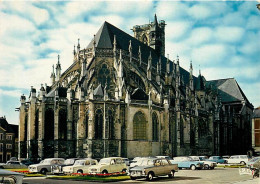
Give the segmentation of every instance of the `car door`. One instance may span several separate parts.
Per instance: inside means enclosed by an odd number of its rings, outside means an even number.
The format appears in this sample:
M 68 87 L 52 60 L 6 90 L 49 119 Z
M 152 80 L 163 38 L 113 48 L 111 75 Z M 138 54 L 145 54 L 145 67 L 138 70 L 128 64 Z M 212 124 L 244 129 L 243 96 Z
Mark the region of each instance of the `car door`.
M 163 169 L 163 171 L 162 175 L 166 175 L 171 173 L 172 167 L 172 166 L 167 159 L 162 159 Z

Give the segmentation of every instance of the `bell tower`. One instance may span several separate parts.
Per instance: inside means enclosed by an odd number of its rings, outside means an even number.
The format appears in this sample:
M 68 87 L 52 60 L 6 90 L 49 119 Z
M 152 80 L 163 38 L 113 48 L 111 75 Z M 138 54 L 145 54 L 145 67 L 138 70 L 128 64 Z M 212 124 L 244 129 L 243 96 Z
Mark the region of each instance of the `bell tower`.
M 133 27 L 134 37 L 140 41 L 154 49 L 158 55 L 162 55 L 165 56 L 165 25 L 166 25 L 164 20 L 161 20 L 158 22 L 156 14 L 155 13 L 154 20 L 155 21 L 148 23 L 150 24 L 138 25 L 137 25 Z

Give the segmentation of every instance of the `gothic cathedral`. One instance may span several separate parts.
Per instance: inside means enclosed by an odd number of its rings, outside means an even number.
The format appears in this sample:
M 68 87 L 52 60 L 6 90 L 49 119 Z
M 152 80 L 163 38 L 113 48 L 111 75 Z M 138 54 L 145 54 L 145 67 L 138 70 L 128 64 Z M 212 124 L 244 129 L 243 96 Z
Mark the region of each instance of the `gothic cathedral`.
M 252 115 L 253 107 L 244 94 L 234 78 L 207 81 L 200 73 L 197 77 L 193 75 L 193 67 L 191 62 L 189 72 L 180 66 L 181 61 L 179 57 L 172 61 L 165 57 L 165 20 L 158 21 L 156 15 L 153 22 L 143 25 L 133 26 L 134 37 L 133 37 L 107 22 L 103 24 L 87 47 L 81 48 L 79 42 L 76 50 L 74 46 L 72 65 L 62 73 L 59 55 L 57 63 L 51 74 L 50 85 L 41 86 L 38 95 L 32 86 L 28 100 L 24 95 L 21 96 L 19 134 L 19 158 L 84 157 L 100 158 L 112 156 L 121 156 L 131 158 L 138 156 L 149 156 L 162 155 L 175 156 L 180 155 L 245 154 L 250 147 L 251 134 L 250 121 Z

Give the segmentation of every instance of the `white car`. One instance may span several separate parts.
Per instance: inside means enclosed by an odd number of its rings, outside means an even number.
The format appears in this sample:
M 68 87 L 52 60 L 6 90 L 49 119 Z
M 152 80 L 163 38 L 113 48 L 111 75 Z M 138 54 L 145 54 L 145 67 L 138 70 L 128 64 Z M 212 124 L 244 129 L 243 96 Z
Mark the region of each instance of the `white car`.
M 51 166 L 56 165 L 63 165 L 65 160 L 62 158 L 47 158 L 49 159 L 45 159 L 38 164 L 33 164 L 29 166 L 29 172 L 36 173 L 40 173 L 46 175 L 47 172 L 51 172 Z
M 228 159 L 224 159 L 226 160 L 228 164 L 239 164 L 246 165 L 246 164 L 249 160 L 248 156 L 246 155 L 234 155 L 232 156 Z
M 23 183 L 23 179 L 24 175 L 20 173 L 10 171 L 6 170 L 0 169 L 0 173 L 1 183 L 6 183 L 17 184 L 21 184 Z
M 212 161 L 204 160 L 207 158 L 203 156 L 189 156 L 193 159 L 192 160 L 196 161 L 200 161 L 203 162 L 203 168 L 206 169 L 214 169 L 217 165 L 217 163 Z
M 88 159 L 76 160 L 74 164 L 75 165 L 69 166 L 67 166 L 63 167 L 63 172 L 64 174 L 79 173 L 89 173 L 89 167 L 95 165 L 99 164 L 98 163 L 98 161 L 94 159 L 90 159 L 90 158 Z
M 99 161 L 98 165 L 92 166 L 89 168 L 89 172 L 92 174 L 105 174 L 119 172 L 125 172 L 127 171 L 127 167 L 125 162 L 124 161 L 121 157 L 111 157 L 107 158 L 104 158 Z

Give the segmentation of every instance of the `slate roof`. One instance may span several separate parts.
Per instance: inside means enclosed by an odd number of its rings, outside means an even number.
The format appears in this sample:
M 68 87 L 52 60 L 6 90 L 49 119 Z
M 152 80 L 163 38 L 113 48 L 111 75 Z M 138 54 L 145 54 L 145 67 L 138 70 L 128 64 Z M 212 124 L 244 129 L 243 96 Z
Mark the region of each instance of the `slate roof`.
M 0 117 L 0 127 L 1 127 L 7 131 L 9 133 L 15 133 L 15 132 L 12 127 L 13 126 L 10 126 L 4 117 Z
M 241 89 L 237 82 L 234 78 L 230 78 L 226 79 L 222 79 L 209 81 L 206 82 L 206 86 L 209 87 L 211 86 L 213 88 L 218 89 L 218 92 L 221 97 L 221 101 L 224 102 L 235 102 L 245 100 L 248 102 L 249 102 Z
M 134 56 L 138 56 L 139 46 L 141 47 L 141 54 L 142 62 L 148 63 L 148 58 L 151 52 L 152 60 L 152 65 L 155 69 L 157 66 L 157 62 L 159 61 L 159 57 L 161 57 L 161 64 L 162 72 L 166 72 L 166 68 L 167 58 L 163 56 L 158 56 L 153 48 L 152 48 L 141 42 L 135 38 L 109 23 L 105 21 L 96 34 L 95 39 L 95 44 L 96 48 L 102 48 L 113 49 L 114 35 L 116 36 L 116 44 L 117 49 L 121 49 L 127 51 L 128 51 L 129 43 L 131 39 L 132 48 L 132 52 Z M 184 69 L 180 66 L 180 74 L 183 78 L 185 84 L 189 84 L 189 72 Z M 93 46 L 93 38 L 87 47 L 88 48 L 92 48 Z M 174 62 L 170 61 L 170 69 L 172 72 L 173 68 L 173 63 Z M 197 78 L 193 76 L 194 80 L 194 84 L 196 84 Z

